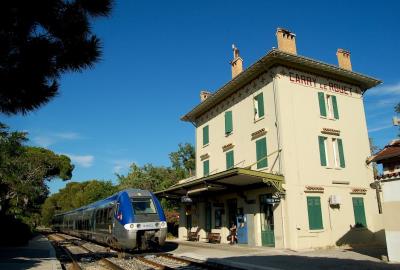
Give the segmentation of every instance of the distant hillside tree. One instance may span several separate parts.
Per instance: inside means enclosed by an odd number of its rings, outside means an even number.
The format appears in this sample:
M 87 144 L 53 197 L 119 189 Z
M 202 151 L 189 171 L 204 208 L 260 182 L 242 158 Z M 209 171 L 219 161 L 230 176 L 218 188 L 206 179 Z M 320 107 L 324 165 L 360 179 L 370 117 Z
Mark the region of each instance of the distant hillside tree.
M 178 146 L 178 150 L 175 152 L 171 152 L 169 155 L 170 160 L 172 165 L 172 167 L 176 172 L 179 179 L 178 180 L 189 177 L 194 175 L 195 171 L 195 151 L 194 146 L 188 143 L 184 143 L 186 144 L 179 144 Z
M 108 197 L 117 192 L 117 187 L 113 185 L 111 181 L 91 180 L 84 182 L 72 182 L 67 184 L 65 188 L 47 198 L 42 207 L 42 212 L 41 210 L 42 218 L 42 224 L 49 225 L 54 215 L 55 214 L 68 211 L 94 202 Z
M 176 182 L 177 176 L 174 169 L 161 166 L 155 166 L 151 164 L 146 164 L 141 167 L 134 163 L 131 163 L 130 170 L 126 176 L 117 174 L 118 187 L 120 190 L 128 188 L 135 188 L 148 190 L 153 191 L 158 191 L 166 188 Z
M 93 66 L 94 63 L 100 59 L 101 51 L 101 46 L 99 38 L 93 34 L 90 20 L 96 17 L 109 16 L 112 6 L 112 0 L 48 0 L 44 1 L 2 0 L 0 6 L 0 112 L 7 114 L 25 113 L 38 108 L 51 100 L 58 92 L 59 86 L 58 81 L 62 73 L 80 71 Z

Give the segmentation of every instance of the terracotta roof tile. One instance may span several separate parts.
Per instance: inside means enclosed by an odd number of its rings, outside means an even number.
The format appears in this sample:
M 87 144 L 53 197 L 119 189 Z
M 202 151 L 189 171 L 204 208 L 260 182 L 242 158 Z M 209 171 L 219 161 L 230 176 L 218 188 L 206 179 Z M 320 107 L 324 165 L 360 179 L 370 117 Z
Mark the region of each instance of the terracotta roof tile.
M 384 160 L 395 157 L 400 157 L 400 140 L 394 140 L 388 145 L 386 145 L 384 149 L 380 151 L 369 160 L 371 162 L 383 163 L 381 162 L 384 161 Z

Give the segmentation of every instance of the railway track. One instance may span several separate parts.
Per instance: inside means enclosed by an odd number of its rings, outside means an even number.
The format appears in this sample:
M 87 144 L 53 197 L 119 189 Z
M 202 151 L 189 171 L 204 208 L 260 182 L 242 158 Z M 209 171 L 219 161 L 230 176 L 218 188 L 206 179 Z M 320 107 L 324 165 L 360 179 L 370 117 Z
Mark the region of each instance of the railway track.
M 215 270 L 232 269 L 232 267 L 228 267 L 221 265 L 205 263 L 174 256 L 167 253 L 153 253 L 147 254 L 125 253 L 122 254 L 105 247 L 74 237 L 58 234 L 53 234 L 48 236 L 56 247 L 63 252 L 59 258 L 61 263 L 65 265 L 64 269 L 71 270 L 98 270 L 102 269 L 117 270 L 169 270 L 173 269 L 186 270 Z

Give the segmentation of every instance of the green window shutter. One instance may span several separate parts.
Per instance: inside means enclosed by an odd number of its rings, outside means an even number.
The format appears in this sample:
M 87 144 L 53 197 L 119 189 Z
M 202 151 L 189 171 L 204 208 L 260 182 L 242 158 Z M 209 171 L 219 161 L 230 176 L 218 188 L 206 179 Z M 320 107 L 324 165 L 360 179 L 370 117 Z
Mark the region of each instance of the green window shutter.
M 327 164 L 326 155 L 325 142 L 326 138 L 322 136 L 318 136 L 319 142 L 320 159 L 320 162 L 321 166 L 326 166 Z
M 333 109 L 334 117 L 335 119 L 339 119 L 339 115 L 338 110 L 337 100 L 336 96 L 331 96 Z
M 230 169 L 234 167 L 234 154 L 233 150 L 226 153 L 226 169 Z
M 340 167 L 345 168 L 345 162 L 344 155 L 343 146 L 342 139 L 337 139 L 338 147 L 339 155 L 340 163 Z
M 205 145 L 209 143 L 209 126 L 208 125 L 204 127 L 203 128 L 203 145 Z
M 257 169 L 266 167 L 268 166 L 267 153 L 267 149 L 266 138 L 262 138 L 262 139 L 256 141 L 256 153 L 257 165 Z
M 319 105 L 320 109 L 320 115 L 326 117 L 327 115 L 325 101 L 325 96 L 323 92 L 318 92 Z
M 203 176 L 208 176 L 209 174 L 209 160 L 205 160 L 203 163 Z
M 364 205 L 363 198 L 352 197 L 353 205 L 353 206 L 355 221 L 355 225 L 359 224 L 358 225 L 358 226 L 362 225 L 363 227 L 367 227 L 366 219 L 365 214 L 365 210 Z
M 226 111 L 225 114 L 225 134 L 230 134 L 233 130 L 232 115 L 232 111 Z
M 257 100 L 258 107 L 257 108 L 258 116 L 259 118 L 264 116 L 264 106 L 263 95 L 262 93 L 258 95 L 257 95 L 255 99 Z
M 323 229 L 321 206 L 320 197 L 316 197 L 310 196 L 311 197 L 307 197 L 307 206 L 308 212 L 309 228 L 310 230 L 314 230 Z

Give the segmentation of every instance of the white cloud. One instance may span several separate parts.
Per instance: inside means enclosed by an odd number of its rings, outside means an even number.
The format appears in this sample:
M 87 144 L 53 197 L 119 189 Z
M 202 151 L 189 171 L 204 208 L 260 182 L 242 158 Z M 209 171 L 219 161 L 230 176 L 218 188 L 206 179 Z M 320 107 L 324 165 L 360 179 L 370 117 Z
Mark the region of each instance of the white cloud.
M 71 159 L 73 163 L 79 165 L 79 166 L 87 168 L 92 166 L 94 161 L 94 156 L 92 155 L 82 155 L 64 154 L 67 155 Z
M 122 160 L 112 160 L 113 166 L 112 172 L 115 173 L 120 174 L 124 171 L 128 169 L 133 162 L 129 160 L 127 160 L 122 159 Z
M 57 143 L 61 141 L 68 140 L 77 140 L 81 138 L 82 138 L 81 135 L 75 132 L 60 132 L 58 133 L 40 134 L 36 136 L 32 139 L 34 143 L 42 147 L 48 147 Z
M 370 133 L 386 129 L 391 128 L 394 126 L 391 124 L 389 125 L 385 125 L 378 127 L 370 129 L 367 131 Z
M 62 133 L 55 133 L 54 136 L 59 138 L 61 139 L 72 140 L 76 140 L 81 138 L 80 134 L 79 134 L 75 132 L 64 132 Z
M 45 148 L 55 143 L 55 140 L 52 138 L 48 136 L 36 136 L 31 139 L 35 142 L 34 143 L 42 147 L 46 147 Z
M 375 88 L 377 89 L 371 89 L 373 90 L 366 92 L 370 95 L 400 95 L 400 82 L 396 84 L 386 85 L 385 85 Z

